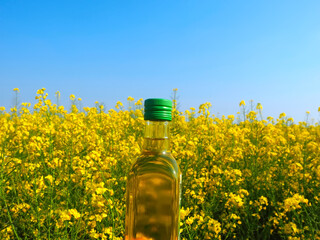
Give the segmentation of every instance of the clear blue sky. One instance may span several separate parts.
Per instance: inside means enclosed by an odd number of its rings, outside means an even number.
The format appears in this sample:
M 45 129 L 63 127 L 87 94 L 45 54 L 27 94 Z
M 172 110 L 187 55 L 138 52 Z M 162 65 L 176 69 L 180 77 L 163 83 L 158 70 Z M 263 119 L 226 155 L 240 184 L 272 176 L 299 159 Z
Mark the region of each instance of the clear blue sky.
M 320 1 L 277 1 L 192 1 L 188 0 L 166 1 L 112 1 L 90 0 L 47 1 L 1 0 L 0 8 L 0 106 L 10 107 L 13 103 L 13 88 L 20 87 L 20 102 L 33 102 L 36 90 L 46 86 L 50 99 L 55 100 L 54 92 L 60 90 L 62 103 L 69 105 L 69 95 L 73 94 L 83 99 L 84 106 L 93 106 L 95 101 L 103 102 L 108 108 L 113 108 L 118 100 L 125 102 L 128 95 L 137 98 L 161 97 L 170 98 L 173 88 L 178 88 L 178 92 L 181 111 L 208 101 L 212 103 L 212 113 L 223 115 L 234 114 L 239 110 L 239 102 L 244 99 L 248 105 L 250 99 L 262 104 L 265 117 L 270 116 L 278 117 L 281 112 L 285 112 L 297 121 L 304 120 L 306 111 L 310 111 L 313 118 L 319 120 L 318 108 L 320 104 Z

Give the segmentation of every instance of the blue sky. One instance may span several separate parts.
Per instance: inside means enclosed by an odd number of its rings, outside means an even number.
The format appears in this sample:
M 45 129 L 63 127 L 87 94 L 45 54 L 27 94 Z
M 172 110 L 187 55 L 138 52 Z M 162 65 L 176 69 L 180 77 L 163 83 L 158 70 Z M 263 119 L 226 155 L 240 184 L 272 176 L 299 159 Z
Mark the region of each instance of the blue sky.
M 60 90 L 62 103 L 68 106 L 70 94 L 81 97 L 85 106 L 93 106 L 95 101 L 103 102 L 108 108 L 113 108 L 118 100 L 125 103 L 128 96 L 139 98 L 160 97 L 171 98 L 173 88 L 177 88 L 181 110 L 196 107 L 205 102 L 212 102 L 212 113 L 223 115 L 235 114 L 239 109 L 239 102 L 244 99 L 248 105 L 251 99 L 262 104 L 264 116 L 277 117 L 282 111 L 297 121 L 305 120 L 306 110 L 311 112 L 310 117 L 319 120 L 320 90 L 320 1 L 188 1 L 138 1 L 72 1 L 18 1 L 1 0 L 0 8 L 0 106 L 10 107 L 13 103 L 13 88 L 18 87 L 20 91 L 20 102 L 34 102 L 36 90 L 45 86 L 51 100 L 55 99 L 54 92 Z

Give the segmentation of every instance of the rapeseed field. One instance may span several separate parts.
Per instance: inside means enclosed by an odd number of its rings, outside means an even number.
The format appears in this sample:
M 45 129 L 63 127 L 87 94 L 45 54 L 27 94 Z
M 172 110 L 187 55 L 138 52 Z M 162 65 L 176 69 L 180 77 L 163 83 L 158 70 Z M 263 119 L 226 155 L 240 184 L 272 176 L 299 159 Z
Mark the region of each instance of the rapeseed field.
M 142 148 L 144 127 L 142 99 L 135 101 L 132 97 L 128 97 L 129 107 L 124 108 L 122 103 L 118 102 L 114 109 L 107 110 L 97 102 L 95 107 L 80 107 L 81 100 L 71 95 L 71 110 L 53 103 L 48 99 L 44 89 L 39 89 L 36 94 L 37 103 L 33 106 L 29 103 L 23 103 L 10 109 L 0 108 L 0 239 L 106 239 L 121 240 L 124 235 L 125 205 L 126 175 L 132 163 L 138 156 Z M 181 239 L 320 239 L 320 126 L 303 122 L 296 124 L 282 113 L 277 120 L 270 117 L 263 119 L 261 103 L 250 109 L 241 100 L 238 115 L 217 118 L 210 113 L 210 103 L 202 104 L 198 109 L 192 108 L 182 113 L 174 108 L 171 126 L 171 147 L 173 155 L 179 163 L 183 178 L 180 218 Z M 17 95 L 20 89 L 13 89 Z

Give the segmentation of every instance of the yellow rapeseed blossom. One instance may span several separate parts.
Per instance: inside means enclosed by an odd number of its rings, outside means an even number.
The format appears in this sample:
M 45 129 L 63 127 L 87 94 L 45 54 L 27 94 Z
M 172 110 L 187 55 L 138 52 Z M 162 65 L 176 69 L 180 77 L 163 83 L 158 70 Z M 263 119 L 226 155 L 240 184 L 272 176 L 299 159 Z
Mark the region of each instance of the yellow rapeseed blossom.
M 135 105 L 139 106 L 143 105 L 142 104 L 143 99 L 141 97 L 135 104 Z
M 75 100 L 75 95 L 71 94 L 70 96 L 70 100 L 73 101 Z
M 60 214 L 60 218 L 62 222 L 71 220 L 71 213 L 70 215 L 69 211 L 61 211 Z
M 279 119 L 286 117 L 286 114 L 285 113 L 281 113 L 279 116 Z
M 79 219 L 81 216 L 81 214 L 76 210 L 78 209 L 71 209 L 68 211 L 69 215 L 72 215 L 75 219 Z
M 49 175 L 44 178 L 48 180 L 49 180 L 50 184 L 52 184 L 53 180 L 53 179 L 52 175 Z
M 188 216 L 190 212 L 190 210 L 188 207 L 186 210 L 182 207 L 180 210 L 180 216 L 181 220 L 184 220 L 186 216 Z
M 118 101 L 117 102 L 115 107 L 118 109 L 121 107 L 123 107 L 123 106 L 122 102 Z
M 300 204 L 303 203 L 308 205 L 308 199 L 305 199 L 304 196 L 302 196 L 298 194 L 294 194 L 294 196 L 289 198 L 285 199 L 284 204 L 284 210 L 287 212 L 302 208 Z
M 45 93 L 43 92 L 47 89 L 45 88 L 40 88 L 42 89 L 38 89 L 36 93 L 37 94 L 41 95 Z
M 256 107 L 257 110 L 262 110 L 263 108 L 261 104 L 262 103 L 258 103 Z
M 133 98 L 129 96 L 127 99 L 127 101 L 131 102 L 134 101 L 134 98 Z
M 261 205 L 268 205 L 268 199 L 265 197 L 264 196 L 260 196 L 259 201 Z
M 75 106 L 65 107 L 50 101 L 48 95 L 44 88 L 37 90 L 36 104 L 24 103 L 14 108 L 7 114 L 4 107 L 0 107 L 0 146 L 1 186 L 0 239 L 62 239 L 73 237 L 80 239 L 125 239 L 124 225 L 126 210 L 126 177 L 131 165 L 139 155 L 143 146 L 144 119 L 141 98 L 133 104 L 134 99 L 128 98 L 130 108 L 126 110 L 121 102 L 116 103 L 115 109 L 103 109 L 103 105 L 96 100 L 95 107 Z M 171 123 L 171 153 L 179 164 L 182 175 L 183 187 L 181 193 L 180 225 L 181 239 L 256 239 L 259 231 L 259 237 L 267 239 L 279 238 L 288 239 L 319 239 L 320 183 L 320 126 L 302 122 L 297 124 L 283 113 L 277 118 L 262 118 L 262 105 L 257 104 L 257 108 L 245 109 L 245 101 L 240 101 L 241 110 L 238 114 L 218 117 L 210 114 L 211 103 L 207 102 L 200 105 L 198 113 L 194 107 L 184 112 L 174 110 L 173 119 Z M 142 233 L 137 234 L 142 240 L 146 236 Z M 70 100 L 75 101 L 75 96 L 71 95 Z M 161 194 L 166 194 L 166 190 L 160 190 Z

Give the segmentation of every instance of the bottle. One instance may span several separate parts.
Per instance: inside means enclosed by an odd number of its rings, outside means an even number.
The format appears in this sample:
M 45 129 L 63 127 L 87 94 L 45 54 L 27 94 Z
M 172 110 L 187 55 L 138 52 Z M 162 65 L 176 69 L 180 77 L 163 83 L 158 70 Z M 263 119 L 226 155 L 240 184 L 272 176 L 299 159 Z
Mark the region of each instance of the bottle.
M 180 219 L 179 214 L 180 207 L 181 185 L 181 173 L 178 164 L 171 154 L 169 148 L 169 124 L 172 118 L 172 100 L 155 98 L 145 100 L 145 105 L 144 118 L 146 122 L 144 144 L 143 150 L 141 155 L 132 165 L 127 178 L 126 207 L 126 215 L 125 240 L 176 240 L 180 239 L 179 223 Z

